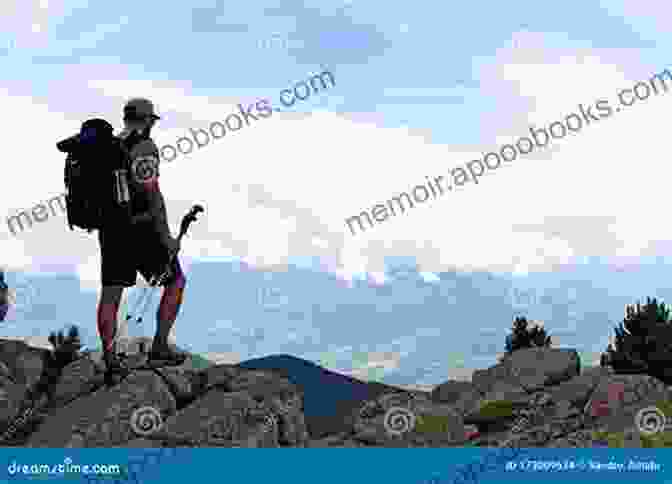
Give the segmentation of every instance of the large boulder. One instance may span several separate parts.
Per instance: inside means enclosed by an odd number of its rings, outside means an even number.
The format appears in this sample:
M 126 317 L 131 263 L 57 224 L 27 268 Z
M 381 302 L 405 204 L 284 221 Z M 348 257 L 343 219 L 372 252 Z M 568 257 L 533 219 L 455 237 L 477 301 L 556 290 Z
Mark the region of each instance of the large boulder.
M 195 379 L 196 371 L 178 367 L 166 367 L 156 369 L 157 373 L 162 379 L 176 399 L 178 406 L 186 403 L 190 403 L 197 395 L 197 391 L 195 387 Z
M 451 447 L 464 444 L 467 439 L 465 426 L 462 417 L 451 405 L 433 402 L 427 395 L 403 393 L 388 393 L 368 402 L 359 411 L 349 440 L 370 446 L 395 447 Z
M 307 425 L 303 413 L 303 392 L 294 384 L 287 379 L 274 373 L 259 371 L 250 370 L 239 373 L 228 383 L 232 392 L 244 391 L 258 402 L 262 402 L 270 413 L 277 418 L 280 431 L 278 438 L 281 444 L 290 445 L 304 445 L 309 439 Z
M 159 376 L 151 371 L 136 371 L 118 385 L 108 389 L 104 387 L 89 395 L 77 399 L 65 406 L 54 411 L 29 439 L 28 446 L 35 447 L 108 447 L 120 445 L 133 439 L 138 434 L 131 424 L 134 411 L 143 409 L 135 415 L 142 415 L 138 422 L 142 428 L 158 415 L 157 423 L 176 412 L 175 399 Z
M 164 427 L 147 438 L 160 441 L 171 446 L 182 445 L 198 447 L 278 447 L 278 429 L 270 414 L 258 410 L 257 402 L 246 392 L 231 393 L 218 389 L 214 389 L 189 406 L 181 410 L 166 420 Z
M 494 382 L 489 391 L 485 395 L 484 400 L 490 401 L 491 400 L 510 400 L 516 402 L 521 400 L 526 401 L 528 400 L 528 394 L 525 388 L 512 379 L 499 381 Z
M 17 384 L 4 376 L 0 376 L 0 432 L 4 432 L 10 423 L 17 415 L 22 408 L 22 404 L 26 395 L 26 388 L 22 385 Z
M 232 383 L 234 379 L 244 371 L 233 365 L 221 364 L 212 366 L 193 375 L 192 382 L 194 392 L 198 395 L 202 395 L 214 388 L 219 388 L 228 391 L 232 390 Z
M 670 401 L 672 393 L 659 379 L 646 375 L 610 375 L 601 380 L 590 397 L 584 408 L 584 413 L 592 425 L 604 428 L 611 432 L 621 432 L 635 425 L 635 417 L 638 411 L 646 407 L 655 406 L 661 402 Z
M 474 383 L 466 381 L 449 380 L 437 386 L 432 391 L 430 396 L 433 402 L 451 405 L 459 414 L 463 415 L 475 409 L 483 396 Z
M 34 348 L 19 340 L 0 340 L 0 362 L 4 363 L 11 372 L 13 380 L 17 383 L 29 387 L 35 385 L 43 372 L 48 351 L 43 349 Z
M 515 351 L 506 359 L 505 364 L 509 368 L 508 373 L 516 378 L 521 386 L 528 391 L 540 390 L 547 386 L 554 385 L 570 379 L 580 374 L 580 359 L 577 351 L 573 349 L 543 348 L 528 348 Z
M 51 405 L 58 406 L 68 403 L 78 397 L 89 393 L 96 388 L 101 386 L 103 382 L 103 376 L 98 373 L 97 368 L 93 360 L 88 357 L 83 357 L 68 365 L 62 370 L 59 380 L 55 384 Z
M 515 377 L 511 374 L 510 367 L 504 363 L 499 363 L 497 364 L 482 370 L 476 370 L 473 372 L 471 381 L 479 393 L 484 395 L 490 392 L 497 381 L 513 381 Z
M 177 443 L 181 442 L 196 446 L 251 447 L 277 447 L 281 445 L 304 446 L 309 440 L 302 408 L 302 394 L 291 382 L 273 373 L 240 369 L 227 365 L 217 365 L 193 375 L 193 392 L 198 398 L 167 421 L 162 431 L 150 437 L 151 439 Z
M 587 369 L 580 374 L 568 380 L 562 382 L 546 390 L 551 394 L 554 401 L 558 402 L 563 401 L 567 401 L 573 406 L 580 408 L 584 407 L 593 391 L 602 380 L 609 376 L 614 374 L 610 367 L 597 367 Z

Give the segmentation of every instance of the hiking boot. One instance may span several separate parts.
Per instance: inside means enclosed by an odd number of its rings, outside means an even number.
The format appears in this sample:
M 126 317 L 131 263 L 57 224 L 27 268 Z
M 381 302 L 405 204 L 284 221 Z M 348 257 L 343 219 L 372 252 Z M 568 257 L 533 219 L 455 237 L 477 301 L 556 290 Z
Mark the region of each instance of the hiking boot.
M 148 364 L 155 366 L 178 366 L 183 364 L 186 360 L 188 356 L 187 354 L 175 351 L 169 348 L 165 348 L 157 350 L 152 349 L 148 356 Z
M 130 372 L 116 353 L 112 352 L 105 352 L 103 355 L 103 359 L 105 363 L 105 384 L 108 386 L 112 386 L 119 383 L 122 379 L 126 377 Z

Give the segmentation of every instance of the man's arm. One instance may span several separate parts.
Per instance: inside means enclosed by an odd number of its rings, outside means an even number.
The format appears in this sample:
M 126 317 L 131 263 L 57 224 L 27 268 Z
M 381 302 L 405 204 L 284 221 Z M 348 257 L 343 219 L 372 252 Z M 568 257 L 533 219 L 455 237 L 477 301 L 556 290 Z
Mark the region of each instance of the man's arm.
M 141 154 L 132 162 L 131 170 L 135 180 L 146 194 L 149 204 L 149 211 L 133 217 L 133 223 L 149 221 L 163 242 L 172 238 L 167 219 L 167 213 L 164 198 L 159 188 L 159 166 L 160 164 L 158 150 L 152 141 L 148 140 L 143 142 L 134 148 Z
M 150 202 L 149 210 L 133 216 L 132 219 L 132 224 L 140 223 L 151 222 L 156 232 L 162 235 L 170 234 L 170 230 L 167 221 L 167 213 L 164 198 L 157 185 L 157 187 L 152 188 L 146 187 L 148 198 Z
M 160 236 L 163 241 L 172 237 L 168 223 L 166 207 L 164 198 L 158 186 L 158 181 L 154 181 L 148 189 L 150 202 L 150 207 L 149 212 L 154 229 Z

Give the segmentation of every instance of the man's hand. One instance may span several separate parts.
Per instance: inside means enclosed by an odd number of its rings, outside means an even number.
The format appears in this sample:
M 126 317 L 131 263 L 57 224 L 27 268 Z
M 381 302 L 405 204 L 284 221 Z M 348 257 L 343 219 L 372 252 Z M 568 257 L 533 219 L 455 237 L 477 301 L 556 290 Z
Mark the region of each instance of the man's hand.
M 180 242 L 178 239 L 174 238 L 169 234 L 165 234 L 161 240 L 161 244 L 165 247 L 169 254 L 174 255 L 172 254 L 177 254 L 180 248 Z

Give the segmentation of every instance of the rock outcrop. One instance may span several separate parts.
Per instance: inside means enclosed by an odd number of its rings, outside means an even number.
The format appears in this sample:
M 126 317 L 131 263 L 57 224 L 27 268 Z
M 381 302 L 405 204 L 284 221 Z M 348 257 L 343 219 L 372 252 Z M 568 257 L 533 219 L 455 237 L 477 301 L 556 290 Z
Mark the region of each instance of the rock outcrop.
M 535 348 L 518 350 L 490 368 L 474 371 L 472 381 L 446 381 L 429 392 L 403 390 L 378 383 L 366 383 L 317 367 L 322 374 L 309 369 L 312 363 L 288 356 L 266 357 L 264 370 L 252 365 L 216 365 L 203 369 L 189 362 L 174 368 L 139 367 L 118 384 L 109 388 L 103 385 L 102 366 L 88 353 L 63 368 L 47 394 L 35 395 L 35 384 L 47 370 L 45 352 L 15 341 L 0 340 L 0 432 L 5 432 L 0 445 L 36 447 L 372 447 L 450 447 L 457 446 L 586 447 L 608 445 L 635 447 L 650 445 L 650 438 L 640 433 L 634 421 L 638 411 L 646 406 L 664 406 L 672 391 L 655 378 L 644 375 L 617 375 L 607 367 L 581 368 L 577 351 L 565 349 Z M 327 413 L 305 408 L 312 396 L 330 394 L 337 385 L 349 396 Z M 303 365 L 312 378 L 295 374 L 287 366 L 292 359 L 295 367 Z

